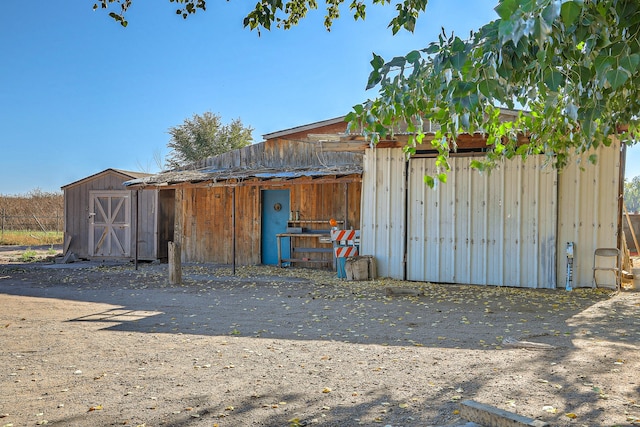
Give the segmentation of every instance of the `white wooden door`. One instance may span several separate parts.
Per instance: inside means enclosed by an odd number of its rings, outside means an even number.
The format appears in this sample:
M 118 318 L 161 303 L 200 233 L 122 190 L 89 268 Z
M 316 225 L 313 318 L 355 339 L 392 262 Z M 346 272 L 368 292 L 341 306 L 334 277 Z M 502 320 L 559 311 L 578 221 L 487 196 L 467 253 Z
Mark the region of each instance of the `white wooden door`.
M 129 191 L 90 191 L 90 197 L 89 216 L 90 220 L 89 233 L 89 255 L 107 257 L 129 257 L 131 245 L 131 199 Z

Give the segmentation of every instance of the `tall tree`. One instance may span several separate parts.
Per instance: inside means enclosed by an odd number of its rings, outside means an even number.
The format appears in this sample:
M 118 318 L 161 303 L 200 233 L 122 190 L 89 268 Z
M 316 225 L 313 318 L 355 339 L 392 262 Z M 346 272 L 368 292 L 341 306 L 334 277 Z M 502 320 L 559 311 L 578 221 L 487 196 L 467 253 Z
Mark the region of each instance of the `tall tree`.
M 206 112 L 202 115 L 194 114 L 192 118 L 186 118 L 182 124 L 169 128 L 168 132 L 171 138 L 167 146 L 171 150 L 166 159 L 167 167 L 172 168 L 183 167 L 198 161 L 249 145 L 253 142 L 252 135 L 253 128 L 244 126 L 240 119 L 234 119 L 230 124 L 223 124 L 220 116 L 210 112 Z
M 374 53 L 367 88 L 379 88 L 375 98 L 355 107 L 348 117 L 353 127 L 362 130 L 373 142 L 393 134 L 398 125 L 407 123 L 413 135 L 406 149 L 411 151 L 424 140 L 421 124 L 426 120 L 441 126 L 430 146 L 439 152 L 440 180 L 446 180 L 449 153 L 456 150 L 455 139 L 459 133 L 480 131 L 486 134 L 488 151 L 485 161 L 474 161 L 473 166 L 480 169 L 489 168 L 497 158 L 545 153 L 556 167 L 564 166 L 572 154 L 586 152 L 603 144 L 608 146 L 614 136 L 634 145 L 640 118 L 640 3 L 636 0 L 498 0 L 497 19 L 483 26 L 466 39 L 444 33 L 427 47 L 387 61 Z M 244 25 L 252 29 L 270 29 L 272 24 L 287 30 L 319 5 L 315 0 L 260 0 L 244 19 Z M 394 34 L 402 28 L 412 32 L 417 18 L 426 8 L 428 0 L 404 0 L 395 5 L 397 14 L 388 25 Z M 133 0 L 98 0 L 94 7 L 108 8 L 111 3 L 120 4 L 120 10 L 109 14 L 122 24 L 126 24 L 125 13 Z M 179 4 L 178 12 L 184 17 L 206 8 L 206 0 L 169 0 Z M 330 29 L 334 19 L 338 18 L 343 0 L 326 0 L 325 26 Z M 502 123 L 498 114 L 501 106 L 526 110 L 515 122 Z M 350 0 L 349 9 L 355 19 L 364 19 L 367 5 L 361 0 Z M 371 0 L 371 4 L 389 4 L 389 0 Z M 529 136 L 529 142 L 522 144 L 522 134 Z
M 629 212 L 640 212 L 640 176 L 636 176 L 629 181 L 625 180 L 624 187 L 624 201 Z

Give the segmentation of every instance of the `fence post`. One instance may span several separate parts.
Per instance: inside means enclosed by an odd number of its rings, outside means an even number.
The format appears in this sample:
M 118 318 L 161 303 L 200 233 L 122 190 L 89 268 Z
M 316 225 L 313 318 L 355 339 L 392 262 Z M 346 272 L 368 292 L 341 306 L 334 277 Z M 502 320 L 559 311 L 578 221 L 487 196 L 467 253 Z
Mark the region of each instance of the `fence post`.
M 181 284 L 182 280 L 181 257 L 181 248 L 179 244 L 170 241 L 168 244 L 168 253 L 169 283 L 173 285 L 174 284 Z
M 35 220 L 37 224 L 44 233 L 46 233 L 46 230 L 42 224 L 35 215 L 35 214 L 32 213 L 32 216 L 34 220 Z

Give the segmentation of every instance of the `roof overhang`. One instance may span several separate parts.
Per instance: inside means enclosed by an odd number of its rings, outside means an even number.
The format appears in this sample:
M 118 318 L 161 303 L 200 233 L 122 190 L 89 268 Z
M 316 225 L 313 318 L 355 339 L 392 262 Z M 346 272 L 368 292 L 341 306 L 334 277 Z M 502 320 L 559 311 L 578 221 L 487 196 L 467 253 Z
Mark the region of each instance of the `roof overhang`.
M 313 167 L 284 170 L 262 168 L 258 169 L 233 169 L 217 170 L 205 169 L 186 171 L 166 172 L 125 182 L 124 186 L 137 188 L 144 187 L 159 187 L 180 186 L 188 184 L 205 187 L 210 186 L 228 186 L 269 185 L 321 183 L 342 182 L 361 182 L 362 167 L 358 165 L 342 165 L 320 168 Z

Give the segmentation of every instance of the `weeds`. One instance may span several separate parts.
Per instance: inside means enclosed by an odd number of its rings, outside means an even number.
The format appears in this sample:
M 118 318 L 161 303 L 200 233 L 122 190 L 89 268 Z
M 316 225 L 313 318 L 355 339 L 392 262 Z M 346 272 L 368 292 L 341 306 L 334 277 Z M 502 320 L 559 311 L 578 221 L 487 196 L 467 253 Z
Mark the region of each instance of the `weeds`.
M 37 252 L 35 251 L 30 248 L 21 254 L 19 260 L 24 263 L 33 262 L 37 261 Z

